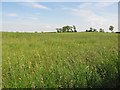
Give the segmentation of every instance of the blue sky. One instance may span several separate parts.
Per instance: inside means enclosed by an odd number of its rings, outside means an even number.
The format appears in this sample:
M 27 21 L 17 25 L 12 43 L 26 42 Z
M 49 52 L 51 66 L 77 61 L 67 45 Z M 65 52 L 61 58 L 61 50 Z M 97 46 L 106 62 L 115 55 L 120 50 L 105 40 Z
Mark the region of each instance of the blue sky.
M 109 26 L 112 25 L 115 27 L 115 31 L 119 30 L 118 29 L 118 3 L 116 2 L 93 2 L 25 2 L 3 2 L 2 5 L 2 14 L 1 13 L 0 15 L 2 15 L 3 30 L 4 31 L 23 31 L 28 32 L 28 31 L 32 32 L 37 31 L 41 32 L 42 31 L 56 31 L 56 29 L 55 28 L 64 26 L 65 25 L 74 25 L 76 26 L 78 31 L 84 31 L 90 27 L 93 27 L 97 29 L 102 28 L 104 28 L 106 32 L 107 31 L 108 31 Z

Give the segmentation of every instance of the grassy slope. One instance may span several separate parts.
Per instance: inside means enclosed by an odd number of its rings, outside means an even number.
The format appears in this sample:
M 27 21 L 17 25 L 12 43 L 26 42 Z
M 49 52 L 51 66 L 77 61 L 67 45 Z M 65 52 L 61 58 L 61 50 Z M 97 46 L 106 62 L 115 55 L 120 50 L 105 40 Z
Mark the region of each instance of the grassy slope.
M 41 33 L 43 34 L 37 33 L 4 33 L 2 34 L 3 38 L 2 49 L 3 67 L 3 87 L 47 87 L 51 88 L 52 87 L 56 88 L 59 87 L 116 87 L 118 81 L 116 80 L 118 76 L 118 69 L 117 64 L 119 63 L 118 60 L 118 38 L 117 34 L 111 33 Z

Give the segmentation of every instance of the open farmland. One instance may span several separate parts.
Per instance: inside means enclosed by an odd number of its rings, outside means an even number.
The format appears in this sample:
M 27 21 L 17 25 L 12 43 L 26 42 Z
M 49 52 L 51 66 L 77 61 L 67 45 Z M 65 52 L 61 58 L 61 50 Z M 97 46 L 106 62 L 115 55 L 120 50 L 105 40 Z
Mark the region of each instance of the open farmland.
M 77 88 L 75 87 L 84 88 L 105 87 L 116 87 L 120 86 L 120 66 L 120 62 L 118 59 L 118 34 L 112 33 L 99 33 L 91 32 L 75 33 L 9 33 L 5 32 L 3 33 L 2 34 L 2 84 L 3 88 Z

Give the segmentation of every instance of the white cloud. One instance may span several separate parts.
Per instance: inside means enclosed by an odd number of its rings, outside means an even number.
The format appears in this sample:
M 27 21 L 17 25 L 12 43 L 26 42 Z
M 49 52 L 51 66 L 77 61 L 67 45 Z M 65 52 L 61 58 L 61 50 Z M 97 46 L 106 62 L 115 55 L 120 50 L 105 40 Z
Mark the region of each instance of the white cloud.
M 22 5 L 27 6 L 38 9 L 43 9 L 50 10 L 50 8 L 37 2 L 26 2 L 24 3 L 19 3 Z
M 34 31 L 41 32 L 51 32 L 56 31 L 55 27 L 56 29 L 56 25 L 48 24 L 40 24 L 36 22 L 33 23 L 35 24 L 31 23 L 3 23 L 2 31 L 13 31 L 26 32 L 36 32 Z
M 107 32 L 108 30 L 109 25 L 114 25 L 117 32 L 118 28 L 117 30 L 118 25 L 117 27 L 118 24 L 116 23 L 118 23 L 117 18 L 118 20 L 117 15 L 119 14 L 110 12 L 105 12 L 104 8 L 111 6 L 113 3 L 84 3 L 80 5 L 76 8 L 72 8 L 71 11 L 73 15 L 80 17 L 80 19 L 81 19 L 86 23 L 83 23 L 83 24 L 85 28 L 85 24 L 87 28 L 88 26 L 90 27 L 100 28 L 101 27 L 105 29 Z M 100 14 L 97 13 L 99 12 Z
M 31 5 L 33 8 L 44 9 L 49 9 L 49 8 L 43 5 L 36 3 L 31 3 Z
M 8 13 L 10 14 L 5 14 L 5 16 L 14 17 L 16 17 L 19 16 L 15 13 Z
M 106 2 L 102 3 L 104 2 L 95 4 L 95 7 L 100 8 L 108 7 L 114 4 L 116 2 L 112 3 L 114 2 L 108 2 L 104 3 Z
M 89 7 L 87 8 L 92 8 L 92 7 L 96 9 L 104 8 L 112 5 L 116 3 L 117 2 L 98 2 L 100 3 L 96 2 L 84 2 L 84 3 L 78 6 L 78 8 L 84 8 Z
M 99 29 L 100 27 L 105 29 L 107 32 L 107 30 L 109 26 L 109 25 L 113 25 L 117 30 L 117 13 L 112 13 L 104 12 L 104 8 L 112 5 L 112 3 L 84 3 L 80 5 L 76 8 L 69 8 L 65 7 L 61 9 L 65 10 L 69 10 L 71 14 L 75 16 L 73 18 L 77 16 L 78 16 L 78 18 L 76 22 L 71 22 L 70 24 L 73 23 L 73 24 L 78 23 L 80 23 L 75 25 L 78 29 L 78 31 L 83 31 L 81 30 L 85 31 L 85 30 L 90 28 L 88 27 L 93 27 Z M 24 22 L 28 24 L 26 24 L 22 25 L 24 24 L 16 24 L 16 23 L 11 24 L 7 24 L 5 25 L 4 23 L 4 28 L 3 28 L 4 30 L 23 31 L 27 30 L 30 31 L 56 31 L 55 28 L 57 27 L 61 27 L 66 24 L 68 24 L 70 23 L 66 22 L 68 23 L 62 22 L 63 25 L 55 25 L 56 24 L 58 23 L 56 22 L 55 21 L 54 25 L 49 25 L 49 22 L 48 24 L 46 23 L 48 25 L 45 25 L 44 24 L 43 22 L 39 23 L 38 24 L 37 20 L 40 21 L 40 18 L 36 16 L 40 16 L 40 13 L 39 12 L 37 13 L 34 14 L 36 15 L 26 18 L 32 21 Z M 51 9 L 47 7 L 42 5 L 42 7 L 40 3 L 32 3 L 28 2 L 30 3 L 23 3 L 26 5 L 34 8 L 43 9 L 48 9 L 46 10 Z M 12 13 L 11 15 L 9 14 L 8 16 L 12 16 L 14 17 L 19 15 Z M 97 13 L 96 12 L 96 11 L 101 13 L 100 15 Z M 67 22 L 67 18 L 66 20 Z M 83 18 L 83 22 L 82 20 Z M 42 24 L 43 24 L 42 26 L 41 24 Z
M 78 8 L 85 8 L 91 6 L 93 4 L 90 2 L 88 3 L 83 3 L 78 6 Z
M 75 9 L 71 10 L 73 11 L 73 14 L 79 16 L 89 23 L 93 24 L 91 25 L 96 25 L 98 23 L 102 24 L 103 23 L 106 21 L 107 21 L 105 17 L 101 16 L 100 16 L 96 14 L 91 10 L 84 10 L 86 9 L 83 10 L 79 9 L 81 10 Z
M 52 28 L 52 26 L 48 25 L 45 27 L 49 29 L 50 28 Z
M 27 17 L 30 19 L 34 20 L 38 20 L 38 18 L 36 17 Z

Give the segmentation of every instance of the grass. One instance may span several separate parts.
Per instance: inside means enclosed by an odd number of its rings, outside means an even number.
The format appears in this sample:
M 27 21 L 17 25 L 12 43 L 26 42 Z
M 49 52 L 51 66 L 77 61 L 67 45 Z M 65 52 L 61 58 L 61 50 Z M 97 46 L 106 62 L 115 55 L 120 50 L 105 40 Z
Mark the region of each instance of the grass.
M 110 87 L 108 88 L 114 87 L 118 87 L 120 82 L 119 78 L 120 74 L 120 68 L 119 66 L 120 62 L 118 59 L 118 34 L 112 33 L 58 33 L 9 33 L 6 32 L 2 33 L 2 87 L 5 88 L 81 88 Z

